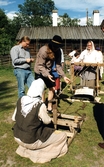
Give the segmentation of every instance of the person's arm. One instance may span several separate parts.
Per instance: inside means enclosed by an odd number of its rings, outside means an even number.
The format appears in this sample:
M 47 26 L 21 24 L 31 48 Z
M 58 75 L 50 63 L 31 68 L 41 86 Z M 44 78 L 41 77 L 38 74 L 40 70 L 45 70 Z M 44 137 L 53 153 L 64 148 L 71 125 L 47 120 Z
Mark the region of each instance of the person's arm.
M 52 120 L 48 114 L 47 113 L 47 109 L 45 104 L 43 103 L 40 108 L 39 113 L 38 115 L 40 120 L 45 124 L 50 124 Z
M 73 51 L 68 54 L 70 58 L 72 58 L 76 52 L 74 49 Z
M 56 68 L 57 66 L 57 71 L 59 75 L 63 77 L 63 78 L 66 83 L 70 83 L 71 82 L 69 78 L 67 77 L 66 77 L 61 65 L 57 65 Z
M 71 64 L 75 62 L 75 56 L 73 56 L 70 62 L 71 62 Z
M 62 67 L 61 64 L 61 54 L 56 60 L 56 65 L 57 73 L 61 76 L 62 76 L 64 80 L 66 83 L 70 83 L 70 79 L 66 77 Z
M 61 65 L 63 69 L 64 67 L 64 54 L 62 48 L 61 50 Z
M 61 51 L 61 63 L 64 63 L 64 54 L 62 48 Z
M 26 63 L 26 58 L 24 57 L 20 57 L 20 51 L 18 47 L 13 47 L 10 52 L 10 53 L 12 60 L 13 64 L 16 65 L 20 65 L 24 63 Z
M 17 111 L 17 107 L 16 107 L 12 116 L 12 120 L 15 121 L 16 121 L 15 118 Z
M 36 59 L 34 69 L 35 73 L 40 74 L 41 74 L 45 77 L 48 77 L 50 68 L 49 67 L 49 71 L 47 67 L 46 69 L 46 61 L 47 57 L 46 48 L 41 48 L 38 53 Z
M 34 69 L 35 73 L 40 74 L 45 77 L 48 77 L 52 82 L 56 82 L 53 80 L 53 76 L 51 75 L 50 74 L 51 69 L 52 67 L 51 68 L 52 63 L 51 60 L 46 61 L 47 59 L 47 55 L 46 51 L 48 51 L 44 48 L 41 48 L 38 53 L 37 56 L 35 63 Z
M 65 74 L 63 70 L 61 65 L 60 64 L 56 64 L 56 68 L 59 75 L 63 77 L 65 76 Z

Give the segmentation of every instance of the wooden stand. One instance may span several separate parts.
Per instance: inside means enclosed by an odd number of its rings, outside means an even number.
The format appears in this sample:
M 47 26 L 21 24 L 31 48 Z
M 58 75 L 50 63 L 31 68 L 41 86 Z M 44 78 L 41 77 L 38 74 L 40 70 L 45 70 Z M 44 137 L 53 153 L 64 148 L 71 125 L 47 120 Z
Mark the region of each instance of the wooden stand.
M 86 115 L 84 114 L 81 116 L 76 116 L 63 114 L 59 114 L 58 110 L 57 109 L 57 99 L 53 99 L 53 115 L 52 120 L 54 124 L 54 128 L 57 129 L 58 129 L 58 127 L 59 125 L 61 130 L 66 132 L 68 139 L 68 145 L 71 144 L 72 141 L 77 133 L 80 132 L 81 126 L 82 124 L 85 120 Z
M 96 86 L 94 88 L 96 92 L 97 97 L 99 93 L 99 86 L 100 88 L 99 83 L 99 67 L 104 66 L 104 63 L 85 63 L 77 62 L 73 64 L 70 64 L 71 78 L 71 83 L 70 87 L 71 91 L 74 91 L 73 88 L 75 85 L 75 78 L 76 76 L 74 74 L 74 65 L 83 66 L 89 67 L 87 66 L 97 67 L 96 70 Z

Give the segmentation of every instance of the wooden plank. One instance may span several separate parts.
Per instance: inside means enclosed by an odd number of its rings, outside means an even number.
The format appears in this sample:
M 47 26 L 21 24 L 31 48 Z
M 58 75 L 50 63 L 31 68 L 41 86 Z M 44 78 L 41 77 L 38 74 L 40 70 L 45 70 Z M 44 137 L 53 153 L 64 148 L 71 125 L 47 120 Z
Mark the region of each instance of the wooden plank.
M 104 93 L 104 91 L 101 91 L 100 89 L 99 94 L 103 95 Z
M 75 65 L 84 66 L 98 66 L 99 67 L 104 66 L 104 63 L 89 63 L 79 62 L 75 62 L 72 64 L 70 63 L 71 66 Z
M 60 117 L 56 117 L 56 113 L 55 112 L 55 117 L 53 118 L 52 119 L 53 122 L 55 118 L 55 127 L 56 129 L 57 125 L 61 125 L 60 128 L 60 129 L 66 133 L 68 138 L 68 146 L 71 144 L 79 130 L 81 129 L 82 124 L 85 120 L 86 115 L 84 114 L 81 115 L 83 116 L 77 116 L 71 115 L 61 114 L 61 119 Z M 68 127 L 67 131 L 66 129 L 65 131 L 64 126 Z M 76 120 L 77 117 L 77 122 Z
M 57 112 L 58 112 L 57 107 L 57 100 L 56 98 L 53 104 L 53 120 L 55 129 L 57 129 L 57 115 L 58 117 Z
M 70 127 L 79 128 L 79 122 L 75 123 L 74 121 L 63 119 L 58 119 L 57 121 L 57 125 L 68 126 L 70 129 Z
M 70 127 L 79 128 L 79 122 L 75 122 L 71 120 L 61 119 L 57 118 L 57 125 L 65 126 Z M 55 130 L 56 128 L 56 124 L 54 124 L 55 126 Z M 54 121 L 54 119 L 52 118 L 53 123 Z M 55 121 L 55 123 L 56 123 L 56 122 Z
M 75 132 L 74 132 L 72 137 L 68 137 L 68 146 L 71 144 L 78 132 L 76 129 Z M 82 120 L 80 123 L 80 128 L 81 126 L 84 121 Z
M 70 145 L 73 140 L 75 136 L 78 132 L 78 130 L 80 130 L 82 122 L 84 122 L 85 118 L 85 114 L 81 115 L 83 116 L 70 115 L 62 114 L 59 116 L 58 117 L 57 103 L 57 99 L 54 99 L 52 105 L 53 103 L 53 113 L 52 120 L 54 124 L 54 128 L 57 129 L 59 125 L 60 127 L 60 129 L 66 133 L 68 138 L 68 145 Z
M 83 118 L 81 116 L 77 116 L 66 114 L 61 114 L 60 117 L 69 119 L 76 120 L 76 118 L 80 120 Z
M 73 138 L 75 133 L 73 133 L 67 130 L 68 131 L 64 130 L 65 134 L 66 133 L 68 138 Z
M 94 101 L 84 100 L 76 99 L 72 98 L 74 99 L 68 98 L 67 99 L 68 101 L 75 102 L 75 101 L 80 102 L 84 102 L 89 103 L 94 102 L 95 103 L 96 102 L 100 102 L 101 97 L 100 99 L 100 97 L 95 97 L 95 102 Z M 102 93 L 98 93 L 100 94 L 104 94 L 103 91 Z

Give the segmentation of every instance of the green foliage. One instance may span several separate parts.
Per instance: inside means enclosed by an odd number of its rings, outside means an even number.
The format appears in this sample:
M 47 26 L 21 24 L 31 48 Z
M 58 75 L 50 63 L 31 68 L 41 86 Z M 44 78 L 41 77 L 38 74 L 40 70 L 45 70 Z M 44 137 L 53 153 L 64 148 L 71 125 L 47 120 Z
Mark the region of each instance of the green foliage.
M 18 17 L 21 22 L 21 26 L 26 27 L 41 26 L 47 26 L 51 25 L 52 21 L 51 17 L 50 16 L 52 12 L 52 11 L 54 8 L 54 1 L 50 0 L 24 0 L 26 1 L 22 4 L 24 5 L 18 5 L 19 9 L 19 13 L 17 13 Z
M 78 18 L 72 19 L 70 18 L 67 13 L 66 14 L 65 12 L 63 16 L 60 16 L 60 23 L 57 25 L 62 26 L 78 26 L 78 25 L 80 21 L 81 20 L 76 19 Z
M 19 13 L 16 13 L 20 22 L 22 27 L 26 27 L 47 26 L 52 26 L 52 20 L 51 13 L 52 15 L 52 10 L 55 9 L 54 1 L 50 0 L 25 0 L 25 1 L 22 6 L 21 4 L 18 5 L 19 11 Z M 81 21 L 79 20 L 75 18 L 76 19 L 71 19 L 66 12 L 60 19 L 60 24 L 59 22 L 58 26 L 78 26 L 78 23 Z
M 18 32 L 21 27 L 21 23 L 18 17 L 14 17 L 14 19 L 13 20 L 9 20 L 8 27 L 6 31 L 7 31 L 7 34 L 9 34 L 11 41 L 12 44 L 13 42 L 13 46 Z
M 88 18 L 87 25 L 88 26 L 92 26 L 93 24 L 92 18 Z
M 13 20 L 8 19 L 6 15 L 5 16 L 5 12 L 1 9 L 0 10 L 0 56 L 4 56 L 10 54 L 10 50 L 13 45 L 14 45 L 16 36 L 20 28 L 20 23 L 18 18 L 14 18 Z
M 0 55 L 8 55 L 11 47 L 11 39 L 10 39 L 8 34 L 4 33 L 3 33 L 1 34 L 0 35 Z
M 2 29 L 7 28 L 8 22 L 7 16 L 6 16 L 4 11 L 1 9 L 0 10 L 0 33 Z
M 9 54 L 11 47 L 15 44 L 16 40 L 16 37 L 18 32 L 21 27 L 30 27 L 47 26 L 52 26 L 52 16 L 51 18 L 52 10 L 56 8 L 55 7 L 54 1 L 50 0 L 25 0 L 23 4 L 19 4 L 18 6 L 19 10 L 19 13 L 15 13 L 17 14 L 17 17 L 14 17 L 13 20 L 8 19 L 3 9 L 0 9 L 0 56 L 3 56 Z M 59 26 L 78 26 L 79 19 L 72 19 L 65 13 L 61 18 L 61 23 L 59 23 Z

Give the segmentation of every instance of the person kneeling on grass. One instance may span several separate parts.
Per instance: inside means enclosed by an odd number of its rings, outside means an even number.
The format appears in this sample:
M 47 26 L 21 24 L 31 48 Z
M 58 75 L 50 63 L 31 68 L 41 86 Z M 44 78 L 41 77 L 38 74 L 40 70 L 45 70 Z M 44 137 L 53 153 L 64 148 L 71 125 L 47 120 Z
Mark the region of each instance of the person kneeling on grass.
M 47 113 L 47 109 L 45 104 L 42 101 L 42 94 L 44 90 L 45 85 L 43 80 L 39 78 L 39 79 L 33 81 L 28 91 L 26 96 L 24 96 L 17 101 L 17 104 L 16 109 L 11 119 L 15 121 L 15 123 L 13 127 L 13 132 L 15 141 L 19 144 L 19 146 L 16 151 L 16 153 L 22 157 L 24 157 L 28 158 L 35 163 L 43 163 L 48 162 L 55 158 L 62 156 L 66 154 L 68 150 L 67 137 L 66 133 L 56 130 L 52 127 L 48 125 L 52 124 L 53 125 L 52 121 L 50 117 Z

